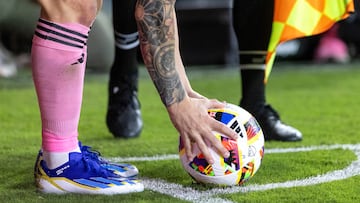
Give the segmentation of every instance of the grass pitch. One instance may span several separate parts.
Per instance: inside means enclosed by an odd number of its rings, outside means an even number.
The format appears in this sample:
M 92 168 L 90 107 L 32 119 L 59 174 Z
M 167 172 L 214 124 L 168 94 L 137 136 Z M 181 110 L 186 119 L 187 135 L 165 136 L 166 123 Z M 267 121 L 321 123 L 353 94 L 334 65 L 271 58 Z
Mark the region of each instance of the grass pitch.
M 267 86 L 267 100 L 281 115 L 282 120 L 303 131 L 304 141 L 294 143 L 278 142 L 265 142 L 265 156 L 261 167 L 255 176 L 243 186 L 227 188 L 207 187 L 194 184 L 191 179 L 181 167 L 180 162 L 176 157 L 178 144 L 178 136 L 170 121 L 157 93 L 145 70 L 141 70 L 139 93 L 144 121 L 144 128 L 140 138 L 127 140 L 123 139 L 114 139 L 107 129 L 105 123 L 107 96 L 107 74 L 87 74 L 85 84 L 83 105 L 79 129 L 80 139 L 84 144 L 89 145 L 102 152 L 103 156 L 111 158 L 136 158 L 129 162 L 136 165 L 140 171 L 140 176 L 148 186 L 144 192 L 135 194 L 110 196 L 68 195 L 46 195 L 36 192 L 33 179 L 33 166 L 40 144 L 40 119 L 36 96 L 29 71 L 24 71 L 14 79 L 0 79 L 0 202 L 153 202 L 184 202 L 188 200 L 197 202 L 360 202 L 360 184 L 359 162 L 360 152 L 360 118 L 359 114 L 360 110 L 360 63 L 347 65 L 303 65 L 285 64 L 277 65 L 274 69 Z M 224 69 L 188 68 L 188 74 L 194 89 L 208 97 L 238 104 L 241 90 L 238 69 Z M 150 160 L 140 160 L 141 157 L 154 158 Z M 291 152 L 279 153 L 284 149 L 288 149 Z M 160 160 L 155 157 L 171 157 Z

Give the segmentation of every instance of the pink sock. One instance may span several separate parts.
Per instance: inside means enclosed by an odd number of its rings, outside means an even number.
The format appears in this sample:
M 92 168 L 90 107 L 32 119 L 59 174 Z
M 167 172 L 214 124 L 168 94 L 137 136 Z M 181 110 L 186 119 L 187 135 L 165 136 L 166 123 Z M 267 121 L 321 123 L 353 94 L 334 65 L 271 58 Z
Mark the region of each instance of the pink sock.
M 33 78 L 38 98 L 41 116 L 42 128 L 42 150 L 55 153 L 68 152 L 78 149 L 78 125 L 80 114 L 82 99 L 83 83 L 86 60 L 86 45 L 88 34 L 90 30 L 88 27 L 76 23 L 63 24 L 55 23 L 39 19 L 33 40 L 32 51 L 32 64 Z

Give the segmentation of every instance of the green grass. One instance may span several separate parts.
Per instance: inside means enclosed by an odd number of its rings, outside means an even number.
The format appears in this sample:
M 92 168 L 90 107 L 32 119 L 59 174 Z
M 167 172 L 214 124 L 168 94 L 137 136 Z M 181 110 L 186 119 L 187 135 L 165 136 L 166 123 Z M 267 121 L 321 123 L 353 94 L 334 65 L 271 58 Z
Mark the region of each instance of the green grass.
M 283 64 L 274 68 L 267 87 L 267 101 L 281 113 L 281 119 L 303 131 L 304 141 L 294 143 L 266 142 L 265 151 L 277 148 L 288 148 L 340 144 L 359 144 L 360 114 L 360 64 L 356 63 L 350 65 L 305 65 Z M 40 119 L 36 96 L 29 71 L 25 70 L 14 79 L 0 79 L 0 202 L 185 202 L 176 198 L 149 190 L 142 193 L 128 195 L 110 196 L 67 195 L 63 196 L 47 195 L 36 192 L 32 175 L 34 161 L 41 142 L 40 133 Z M 84 144 L 92 146 L 107 157 L 138 157 L 171 154 L 177 154 L 178 135 L 171 123 L 156 91 L 145 70 L 142 69 L 140 79 L 140 98 L 144 123 L 143 133 L 140 138 L 128 140 L 113 138 L 106 128 L 105 119 L 107 96 L 107 75 L 87 74 L 84 92 L 84 99 L 79 129 L 80 139 Z M 303 152 L 266 154 L 261 167 L 258 172 L 244 187 L 304 179 L 344 168 L 357 158 L 353 151 L 340 149 L 320 150 Z M 256 192 L 223 194 L 216 197 L 236 202 L 360 202 L 360 175 L 345 179 L 309 186 L 274 189 Z M 240 96 L 240 89 L 239 71 L 235 69 L 221 69 L 189 68 L 188 74 L 194 89 L 206 96 L 237 104 Z M 140 170 L 142 178 L 159 179 L 205 192 L 214 188 L 193 184 L 191 179 L 181 167 L 179 160 L 149 161 L 133 162 Z

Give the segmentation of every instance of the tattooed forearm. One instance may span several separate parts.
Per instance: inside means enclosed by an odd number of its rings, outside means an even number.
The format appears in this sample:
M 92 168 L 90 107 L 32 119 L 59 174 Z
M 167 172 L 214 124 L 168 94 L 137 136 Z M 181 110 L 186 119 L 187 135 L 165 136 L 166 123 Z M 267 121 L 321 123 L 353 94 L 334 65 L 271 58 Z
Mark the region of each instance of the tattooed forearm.
M 167 106 L 177 103 L 183 100 L 185 95 L 185 92 L 175 66 L 175 33 L 175 14 L 174 5 L 176 0 L 138 0 L 135 15 L 138 25 L 141 45 L 140 46 L 143 56 L 144 62 L 151 77 L 160 95 L 162 102 Z

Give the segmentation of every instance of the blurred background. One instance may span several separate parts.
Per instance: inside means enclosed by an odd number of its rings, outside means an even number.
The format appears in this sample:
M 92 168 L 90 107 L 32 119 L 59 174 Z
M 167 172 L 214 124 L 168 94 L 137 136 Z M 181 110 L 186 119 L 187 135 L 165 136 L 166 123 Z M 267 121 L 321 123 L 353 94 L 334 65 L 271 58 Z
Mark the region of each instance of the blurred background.
M 185 66 L 199 66 L 216 65 L 220 67 L 236 67 L 239 61 L 236 42 L 231 23 L 232 16 L 231 12 L 232 0 L 177 0 L 176 6 L 179 26 L 180 46 Z M 319 35 L 290 41 L 280 45 L 277 50 L 277 61 L 293 61 L 311 63 L 348 63 L 359 58 L 360 54 L 360 15 L 356 13 L 349 18 L 336 24 L 328 31 Z M 0 77 L 14 77 L 20 69 L 29 67 L 31 42 L 39 11 L 39 7 L 34 0 L 0 0 Z M 114 55 L 112 26 L 111 19 L 111 0 L 104 0 L 104 6 L 94 25 L 89 40 L 88 71 L 107 72 L 110 68 Z M 93 48 L 96 44 L 97 49 Z

